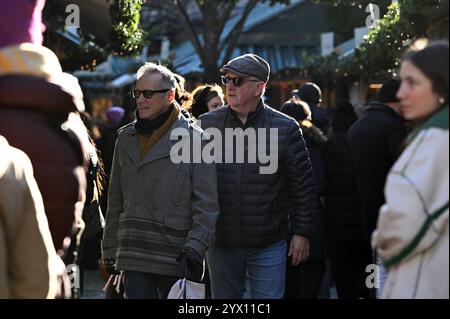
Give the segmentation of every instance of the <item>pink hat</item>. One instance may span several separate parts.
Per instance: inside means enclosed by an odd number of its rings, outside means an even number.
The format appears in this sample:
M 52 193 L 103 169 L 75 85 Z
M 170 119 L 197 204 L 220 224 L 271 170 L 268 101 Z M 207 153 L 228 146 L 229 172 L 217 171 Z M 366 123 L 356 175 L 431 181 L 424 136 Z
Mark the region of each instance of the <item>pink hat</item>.
M 0 47 L 15 45 L 22 43 L 32 43 L 41 45 L 43 41 L 42 33 L 44 32 L 45 28 L 42 22 L 42 11 L 45 5 L 45 0 L 0 0 Z

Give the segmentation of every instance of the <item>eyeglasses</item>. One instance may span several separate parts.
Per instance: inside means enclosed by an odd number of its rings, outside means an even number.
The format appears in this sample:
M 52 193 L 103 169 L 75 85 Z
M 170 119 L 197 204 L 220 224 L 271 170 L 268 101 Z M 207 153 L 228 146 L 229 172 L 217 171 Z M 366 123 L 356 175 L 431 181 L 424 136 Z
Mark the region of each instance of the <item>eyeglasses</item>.
M 263 82 L 259 80 L 253 80 L 246 78 L 235 77 L 233 78 L 226 76 L 221 76 L 221 81 L 223 85 L 226 85 L 231 81 L 235 87 L 238 87 L 242 85 L 245 81 L 254 82 Z
M 162 93 L 170 91 L 171 89 L 153 90 L 142 90 L 133 89 L 131 92 L 133 98 L 138 99 L 141 94 L 143 94 L 144 98 L 149 99 L 156 93 Z

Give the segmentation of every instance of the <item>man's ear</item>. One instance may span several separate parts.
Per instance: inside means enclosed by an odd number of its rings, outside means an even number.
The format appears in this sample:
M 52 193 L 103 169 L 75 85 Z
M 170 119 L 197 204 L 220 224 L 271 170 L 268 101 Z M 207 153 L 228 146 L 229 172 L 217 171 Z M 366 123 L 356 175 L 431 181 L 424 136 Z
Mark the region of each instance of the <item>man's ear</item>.
M 259 82 L 257 85 L 257 90 L 255 92 L 255 96 L 259 96 L 258 97 L 264 94 L 266 86 L 267 85 L 263 82 Z
M 175 97 L 175 89 L 171 89 L 168 93 L 168 102 L 171 103 L 172 103 Z

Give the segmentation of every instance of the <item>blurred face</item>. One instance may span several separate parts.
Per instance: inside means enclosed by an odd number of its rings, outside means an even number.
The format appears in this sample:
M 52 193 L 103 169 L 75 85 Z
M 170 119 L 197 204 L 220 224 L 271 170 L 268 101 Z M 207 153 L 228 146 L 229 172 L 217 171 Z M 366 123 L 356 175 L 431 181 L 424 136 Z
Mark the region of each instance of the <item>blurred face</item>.
M 224 105 L 224 101 L 223 100 L 220 96 L 217 96 L 211 99 L 207 102 L 208 112 L 210 112 L 218 108 L 223 106 Z
M 410 62 L 405 60 L 402 65 L 400 73 L 401 83 L 400 89 L 397 93 L 397 97 L 400 99 L 404 118 L 408 120 L 418 120 L 426 118 L 440 108 L 439 100 L 439 96 L 433 89 L 431 80 L 419 69 Z
M 159 115 L 167 111 L 173 100 L 175 92 L 174 89 L 164 92 L 153 93 L 151 97 L 147 98 L 141 93 L 136 99 L 137 108 L 140 118 L 143 119 L 151 120 L 155 118 Z M 137 80 L 136 89 L 140 91 L 150 90 L 155 91 L 169 89 L 170 85 L 163 83 L 161 74 L 153 73 L 146 73 Z
M 247 108 L 254 105 L 259 100 L 265 86 L 265 83 L 260 81 L 255 78 L 251 77 L 243 77 L 236 74 L 232 72 L 228 72 L 226 76 L 230 79 L 226 85 L 226 93 L 227 101 L 230 107 L 235 111 L 239 113 L 248 111 Z M 240 85 L 236 86 L 233 82 L 232 78 L 242 78 Z

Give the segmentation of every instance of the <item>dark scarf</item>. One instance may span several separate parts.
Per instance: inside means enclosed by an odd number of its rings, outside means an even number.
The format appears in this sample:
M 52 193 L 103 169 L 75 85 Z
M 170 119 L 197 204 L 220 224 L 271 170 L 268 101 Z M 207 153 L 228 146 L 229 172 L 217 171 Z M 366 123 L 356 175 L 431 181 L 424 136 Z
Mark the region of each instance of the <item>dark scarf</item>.
M 137 119 L 134 125 L 134 127 L 139 134 L 143 134 L 148 135 L 152 134 L 155 130 L 161 127 L 167 120 L 170 116 L 173 110 L 173 105 L 172 103 L 167 111 L 161 114 L 154 119 L 150 120 L 145 119 L 141 119 L 137 110 L 136 111 L 136 119 Z

